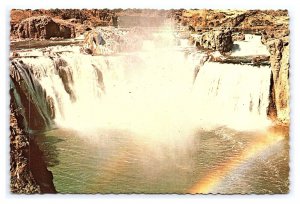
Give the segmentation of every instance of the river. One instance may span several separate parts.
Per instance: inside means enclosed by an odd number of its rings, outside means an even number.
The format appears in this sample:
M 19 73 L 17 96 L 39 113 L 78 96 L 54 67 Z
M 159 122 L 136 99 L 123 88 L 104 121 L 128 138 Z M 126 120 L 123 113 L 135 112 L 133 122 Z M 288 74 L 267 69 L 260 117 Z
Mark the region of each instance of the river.
M 125 131 L 100 130 L 89 134 L 66 129 L 58 129 L 46 132 L 42 135 L 39 134 L 36 138 L 43 151 L 50 170 L 54 176 L 54 183 L 57 191 L 61 193 L 176 193 L 180 194 L 189 193 L 224 193 L 228 194 L 245 193 L 287 193 L 289 184 L 288 180 L 289 170 L 289 149 L 287 132 L 239 132 L 225 128 L 220 128 L 209 131 L 199 130 L 186 138 L 178 141 L 171 140 L 162 142 L 154 141 L 149 138 L 142 138 Z
M 23 51 L 21 55 L 22 61 L 15 60 L 15 69 L 27 82 L 29 92 L 35 94 L 37 104 L 46 121 L 52 120 L 55 128 L 40 132 L 34 136 L 42 150 L 49 169 L 53 173 L 56 190 L 60 193 L 220 193 L 228 194 L 247 193 L 287 193 L 289 189 L 289 141 L 287 127 L 273 127 L 267 115 L 269 100 L 271 70 L 269 66 L 256 66 L 249 64 L 222 64 L 203 60 L 208 57 L 205 52 L 198 51 L 185 40 L 176 43 L 172 31 L 164 31 L 154 36 L 154 40 L 144 40 L 142 50 L 125 52 L 107 56 L 94 56 L 81 53 L 79 46 L 74 45 L 49 47 L 30 51 Z M 233 55 L 239 56 L 265 54 L 268 50 L 260 43 L 260 36 L 248 35 L 245 41 L 236 43 L 239 48 Z M 52 111 L 51 115 L 43 98 L 45 94 L 51 99 Z M 38 89 L 46 91 L 37 94 Z M 37 84 L 43 88 L 36 89 Z

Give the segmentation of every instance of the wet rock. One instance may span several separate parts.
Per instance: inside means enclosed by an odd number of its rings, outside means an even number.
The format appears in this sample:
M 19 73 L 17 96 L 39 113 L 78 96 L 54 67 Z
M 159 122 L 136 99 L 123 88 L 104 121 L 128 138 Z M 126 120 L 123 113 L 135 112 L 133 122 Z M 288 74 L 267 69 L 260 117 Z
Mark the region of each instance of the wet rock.
M 50 110 L 48 110 L 50 114 L 51 119 L 55 119 L 55 110 L 54 101 L 52 97 L 48 96 L 47 95 L 47 99 L 48 109 Z
M 60 58 L 55 61 L 56 70 L 58 71 L 58 74 L 61 79 L 64 86 L 65 91 L 68 93 L 72 102 L 76 101 L 76 97 L 72 87 L 73 81 L 73 74 L 71 69 L 68 65 L 66 61 Z
M 270 57 L 268 56 L 262 55 L 258 55 L 256 56 L 220 56 L 216 57 L 212 56 L 210 60 L 210 61 L 215 62 L 223 63 L 236 64 L 250 64 L 254 66 L 262 66 L 270 65 L 269 60 Z
M 100 88 L 102 92 L 105 92 L 105 87 L 103 79 L 103 75 L 101 71 L 94 65 L 93 66 L 97 77 L 97 81 Z

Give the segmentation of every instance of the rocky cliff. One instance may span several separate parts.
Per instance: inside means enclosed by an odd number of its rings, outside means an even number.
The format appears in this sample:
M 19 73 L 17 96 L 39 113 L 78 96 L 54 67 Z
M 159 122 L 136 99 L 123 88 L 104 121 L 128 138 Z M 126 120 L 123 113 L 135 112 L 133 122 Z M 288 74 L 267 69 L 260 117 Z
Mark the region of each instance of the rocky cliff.
M 47 170 L 46 165 L 43 158 L 43 154 L 37 145 L 33 138 L 32 139 L 26 130 L 27 129 L 24 124 L 24 118 L 21 113 L 20 108 L 16 105 L 16 101 L 13 95 L 11 89 L 10 116 L 10 132 L 11 130 L 10 139 L 10 177 L 11 175 L 10 184 L 11 192 L 14 193 L 30 194 L 35 193 L 56 193 L 56 191 L 53 182 L 53 176 L 51 172 Z
M 55 22 L 51 17 L 47 16 L 39 16 L 35 17 L 31 17 L 24 20 L 15 26 L 14 33 L 18 38 L 42 39 L 59 38 L 70 38 L 75 37 L 75 30 L 74 26 L 66 24 L 66 23 L 59 22 Z
M 128 20 L 124 19 L 125 24 L 131 24 L 136 25 L 136 23 L 140 25 L 155 25 L 154 21 L 158 21 L 165 18 L 174 16 L 173 12 L 176 11 L 168 10 L 144 9 L 115 9 L 111 10 L 107 9 L 48 9 L 50 10 L 40 9 L 33 10 L 29 9 L 24 10 L 18 9 L 12 9 L 10 14 L 11 20 L 10 22 L 11 26 L 11 39 L 13 40 L 27 38 L 41 38 L 48 39 L 48 37 L 57 37 L 68 38 L 77 36 L 84 33 L 84 32 L 100 26 L 111 26 L 119 24 L 116 17 L 121 17 L 123 16 L 128 17 Z M 147 17 L 152 17 L 151 21 L 147 21 Z M 133 22 L 136 19 L 138 19 L 138 22 Z M 141 18 L 130 18 L 131 17 L 139 17 Z M 123 23 L 122 19 L 120 23 Z M 42 16 L 46 17 L 41 18 Z
M 33 77 L 31 68 L 23 64 L 22 60 L 12 59 L 10 69 L 10 121 L 10 154 L 11 192 L 16 193 L 23 193 L 27 194 L 38 193 L 55 193 L 56 191 L 53 182 L 53 177 L 51 172 L 47 170 L 46 164 L 44 160 L 42 151 L 40 150 L 33 137 L 29 134 L 29 130 L 44 130 L 49 127 L 53 112 L 52 108 L 51 98 L 46 98 L 45 92 Z M 42 102 L 42 110 L 38 104 Z M 15 55 L 16 58 L 19 55 Z
M 272 71 L 271 85 L 270 90 L 271 88 L 271 93 L 269 113 L 270 117 L 276 120 L 281 123 L 289 123 L 289 114 L 290 110 L 289 103 L 289 32 L 287 28 L 282 30 L 277 30 L 267 31 L 263 33 L 262 41 L 267 47 L 271 55 L 270 60 Z
M 93 27 L 100 26 L 104 26 L 111 25 L 111 11 L 107 10 L 89 10 L 67 9 L 58 9 L 42 10 L 44 9 L 32 10 L 28 9 L 26 10 L 13 9 L 11 12 L 11 38 L 12 40 L 28 38 L 38 39 L 61 38 L 72 38 L 77 36 L 81 34 L 85 31 Z

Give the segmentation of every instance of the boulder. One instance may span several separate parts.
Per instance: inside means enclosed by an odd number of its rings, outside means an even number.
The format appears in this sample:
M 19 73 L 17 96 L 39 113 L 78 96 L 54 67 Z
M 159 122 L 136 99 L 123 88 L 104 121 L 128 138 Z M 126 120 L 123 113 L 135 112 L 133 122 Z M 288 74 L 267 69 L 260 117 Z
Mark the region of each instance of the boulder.
M 222 52 L 227 52 L 231 51 L 233 46 L 232 33 L 230 30 L 218 30 L 216 31 L 213 30 L 203 33 L 199 39 L 199 45 L 205 49 L 214 50 Z

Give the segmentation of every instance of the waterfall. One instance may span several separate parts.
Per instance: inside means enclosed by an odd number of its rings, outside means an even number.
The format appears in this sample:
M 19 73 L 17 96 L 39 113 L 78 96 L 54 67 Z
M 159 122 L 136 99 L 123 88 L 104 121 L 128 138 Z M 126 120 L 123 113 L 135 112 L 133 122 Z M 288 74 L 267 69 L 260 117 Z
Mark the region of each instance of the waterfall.
M 257 128 L 267 124 L 267 110 L 269 99 L 270 68 L 266 66 L 256 67 L 249 65 L 242 65 L 222 64 L 207 62 L 198 68 L 198 74 L 195 76 L 195 68 L 203 58 L 208 56 L 203 53 L 197 52 L 185 54 L 180 50 L 168 45 L 157 48 L 152 42 L 146 41 L 142 50 L 137 52 L 125 52 L 115 56 L 94 56 L 82 54 L 78 46 L 58 46 L 33 52 L 36 57 L 30 57 L 33 53 L 24 54 L 22 58 L 23 65 L 18 67 L 26 66 L 33 78 L 45 92 L 48 98 L 52 100 L 51 106 L 55 113 L 52 117 L 57 126 L 78 129 L 112 128 L 124 129 L 141 134 L 149 134 L 153 137 L 181 135 L 201 127 L 223 125 L 234 128 Z M 46 102 L 41 101 L 41 97 L 36 93 L 34 101 L 42 108 Z M 28 76 L 23 76 L 23 80 L 27 82 L 31 80 Z M 49 120 L 51 114 L 41 114 Z M 12 63 L 19 63 L 19 59 L 14 59 Z M 34 90 L 35 84 L 28 89 Z
M 258 128 L 262 126 L 266 126 L 269 122 L 267 119 L 267 110 L 269 103 L 269 91 L 271 70 L 270 70 L 269 66 L 263 66 L 257 67 L 249 65 L 221 64 L 209 62 L 204 65 L 199 72 L 195 84 L 195 88 L 199 112 L 206 120 L 240 129 L 246 128 Z
M 12 61 L 10 72 L 10 76 L 11 96 L 14 97 L 16 104 L 19 108 L 19 111 L 25 116 L 26 120 L 24 126 L 32 129 L 45 129 L 50 128 L 51 124 L 51 118 L 47 96 L 47 94 L 41 85 L 38 80 L 31 71 L 27 64 L 21 60 L 19 61 Z

